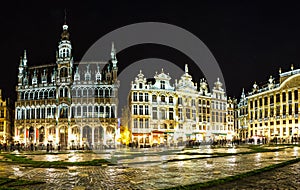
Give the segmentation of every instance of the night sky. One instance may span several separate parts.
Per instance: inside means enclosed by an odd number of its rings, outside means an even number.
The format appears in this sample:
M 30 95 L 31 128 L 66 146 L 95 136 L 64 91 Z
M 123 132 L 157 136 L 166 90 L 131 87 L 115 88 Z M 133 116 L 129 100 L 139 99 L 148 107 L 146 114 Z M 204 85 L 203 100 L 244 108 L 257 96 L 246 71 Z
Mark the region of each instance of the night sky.
M 299 4 L 282 2 L 282 3 L 251 1 L 202 1 L 198 4 L 186 1 L 181 4 L 170 1 L 163 1 L 163 3 L 143 3 L 131 1 L 122 4 L 115 1 L 92 3 L 63 3 L 59 1 L 54 1 L 50 4 L 45 3 L 41 4 L 20 1 L 11 3 L 1 7 L 0 15 L 1 33 L 0 51 L 2 66 L 0 72 L 0 86 L 3 90 L 4 96 L 16 100 L 15 88 L 17 80 L 18 65 L 24 49 L 27 49 L 28 66 L 55 63 L 55 53 L 64 21 L 64 9 L 67 8 L 67 22 L 69 26 L 70 36 L 73 47 L 73 53 L 75 61 L 79 61 L 90 46 L 102 36 L 111 31 L 120 27 L 139 22 L 162 22 L 176 25 L 190 31 L 205 43 L 215 57 L 221 68 L 225 79 L 228 97 L 240 97 L 243 86 L 246 91 L 250 91 L 254 82 L 265 84 L 271 74 L 278 79 L 278 70 L 280 66 L 283 71 L 289 70 L 292 62 L 295 68 L 300 68 L 300 8 Z M 193 65 L 192 61 L 186 56 L 174 49 L 158 45 L 140 45 L 118 52 L 119 72 L 131 63 L 142 59 L 154 57 L 169 60 L 183 68 L 185 63 Z M 191 73 L 194 79 L 198 81 L 201 75 L 192 65 Z

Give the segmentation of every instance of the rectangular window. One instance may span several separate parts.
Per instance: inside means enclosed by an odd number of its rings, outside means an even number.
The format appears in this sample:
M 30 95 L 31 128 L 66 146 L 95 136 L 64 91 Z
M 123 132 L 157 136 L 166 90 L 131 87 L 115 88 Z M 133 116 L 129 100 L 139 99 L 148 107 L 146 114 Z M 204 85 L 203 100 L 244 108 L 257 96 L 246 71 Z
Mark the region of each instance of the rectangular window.
M 149 119 L 147 117 L 145 120 L 145 128 L 149 128 Z
M 186 118 L 189 119 L 190 119 L 190 109 L 188 107 L 186 110 Z
M 138 122 L 136 117 L 134 120 L 134 128 L 138 128 Z
M 276 94 L 276 102 L 279 103 L 280 101 L 280 94 Z
M 288 93 L 288 100 L 291 101 L 292 99 L 292 92 L 290 90 Z
M 195 120 L 196 120 L 196 110 L 193 109 L 192 112 L 192 119 Z
M 161 119 L 166 119 L 166 110 L 165 109 L 161 109 L 159 110 L 160 118 Z
M 133 108 L 133 114 L 136 115 L 138 114 L 137 109 L 137 105 L 134 105 Z
M 283 113 L 281 114 L 286 115 L 286 105 L 283 105 Z
M 139 101 L 143 101 L 143 93 L 139 93 Z
M 178 100 L 178 104 L 182 104 L 182 97 L 179 97 Z
M 191 106 L 195 106 L 195 99 L 192 99 L 191 104 Z
M 133 101 L 137 101 L 137 92 L 133 92 Z
M 282 92 L 282 102 L 286 102 L 286 93 L 284 92 Z
M 169 108 L 169 120 L 173 120 L 174 119 L 173 116 L 173 108 Z
M 277 105 L 276 108 L 276 116 L 280 116 L 280 105 Z
M 139 115 L 143 115 L 143 105 L 139 105 Z
M 298 100 L 298 90 L 295 90 L 294 93 L 294 100 Z
M 298 103 L 295 103 L 295 114 L 298 114 Z
M 148 93 L 145 93 L 145 102 L 148 102 Z
M 142 128 L 143 128 L 143 119 L 141 117 L 139 120 L 139 127 Z
M 160 81 L 160 87 L 161 89 L 165 89 L 165 81 Z
M 145 105 L 145 115 L 149 115 L 149 106 L 147 105 Z
M 182 108 L 178 108 L 178 112 L 179 120 L 183 120 Z
M 268 105 L 268 97 L 264 97 L 264 105 Z
M 270 104 L 273 104 L 274 102 L 274 96 L 272 94 L 270 97 Z
M 152 118 L 156 120 L 157 118 L 157 107 L 153 107 L 152 110 Z
M 4 130 L 4 122 L 0 122 L 0 132 L 3 132 Z
M 262 98 L 260 98 L 259 101 L 259 106 L 262 106 Z

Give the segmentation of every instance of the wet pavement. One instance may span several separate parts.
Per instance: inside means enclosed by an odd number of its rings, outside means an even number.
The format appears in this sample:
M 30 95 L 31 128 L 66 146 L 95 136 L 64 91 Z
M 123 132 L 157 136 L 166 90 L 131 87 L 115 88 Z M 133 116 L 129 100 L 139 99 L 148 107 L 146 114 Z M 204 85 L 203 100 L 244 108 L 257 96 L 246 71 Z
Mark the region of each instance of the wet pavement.
M 74 166 L 67 169 L 43 168 L 33 168 L 17 165 L 8 165 L 4 163 L 0 163 L 0 177 L 13 177 L 30 180 L 43 181 L 47 183 L 28 187 L 31 189 L 160 189 L 205 182 L 250 171 L 297 158 L 300 153 L 300 147 L 291 147 L 279 152 L 267 152 L 248 154 L 243 154 L 214 158 L 206 153 L 229 153 L 248 152 L 252 150 L 246 147 L 236 148 L 221 148 L 199 147 L 201 148 L 183 150 L 177 149 L 156 149 L 114 150 L 113 153 L 100 151 L 95 153 L 77 153 L 72 151 L 67 154 L 62 154 L 24 155 L 34 160 L 53 161 L 64 161 L 68 162 L 85 161 L 96 159 L 106 159 L 110 160 L 112 157 L 119 163 L 115 166 Z M 260 184 L 255 189 L 260 188 L 263 183 L 267 184 L 275 180 L 271 177 L 280 178 L 282 173 L 299 173 L 300 164 L 298 163 L 287 167 L 294 167 L 289 169 L 282 168 L 278 175 L 266 176 L 262 177 L 252 176 L 257 178 L 252 180 L 251 185 L 256 184 Z M 238 188 L 247 189 L 254 189 L 249 184 L 251 180 L 248 177 L 242 184 L 246 186 L 238 186 L 240 182 L 233 183 L 228 183 L 226 189 Z M 170 161 L 173 159 L 184 159 L 181 161 Z M 298 178 L 295 183 L 300 187 Z M 283 188 L 285 188 L 284 183 L 281 183 Z M 275 147 L 267 147 L 272 149 Z

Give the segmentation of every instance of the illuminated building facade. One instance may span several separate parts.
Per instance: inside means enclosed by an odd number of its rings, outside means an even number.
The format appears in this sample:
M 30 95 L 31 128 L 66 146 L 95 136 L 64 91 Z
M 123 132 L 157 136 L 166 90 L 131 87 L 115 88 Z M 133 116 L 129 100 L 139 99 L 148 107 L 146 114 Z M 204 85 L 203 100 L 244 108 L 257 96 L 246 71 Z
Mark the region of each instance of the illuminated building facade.
M 12 125 L 13 113 L 11 107 L 11 103 L 9 99 L 3 100 L 2 94 L 2 90 L 0 88 L 0 143 L 7 143 L 11 142 L 12 138 Z
M 294 70 L 293 66 L 291 66 L 291 70 L 286 72 L 282 73 L 280 68 L 279 75 L 279 81 L 276 83 L 274 78 L 271 75 L 268 82 L 265 86 L 260 87 L 255 83 L 251 92 L 247 95 L 248 109 L 248 129 L 249 137 L 253 137 L 256 139 L 260 137 L 264 137 L 271 141 L 275 136 L 278 141 L 291 142 L 291 137 L 298 137 L 299 133 L 299 99 L 300 73 L 300 69 Z
M 238 103 L 236 99 L 234 103 L 235 109 L 235 115 L 234 120 L 236 138 L 240 140 L 246 140 L 248 137 L 248 101 L 243 89 L 239 102 Z
M 128 107 L 130 111 L 129 120 L 129 125 L 132 132 L 132 142 L 144 146 L 162 144 L 169 145 L 180 144 L 188 140 L 205 141 L 211 139 L 222 138 L 219 134 L 226 134 L 223 138 L 226 138 L 229 130 L 226 120 L 227 114 L 227 98 L 224 91 L 221 87 L 222 83 L 219 81 L 216 82 L 212 94 L 208 92 L 208 86 L 204 79 L 201 79 L 199 89 L 197 91 L 197 84 L 192 81 L 192 76 L 189 74 L 187 65 L 185 65 L 185 72 L 178 81 L 176 79 L 174 85 L 170 84 L 171 77 L 162 70 L 160 74 L 156 73 L 153 80 L 146 79 L 141 71 L 131 84 L 131 88 L 128 99 Z M 211 122 L 211 101 L 216 105 L 214 113 L 222 116 Z M 233 133 L 233 114 L 231 118 L 230 129 Z
M 73 63 L 72 46 L 69 38 L 68 25 L 64 24 L 61 39 L 58 44 L 58 49 L 56 57 L 56 63 L 29 67 L 27 64 L 27 56 L 25 51 L 19 65 L 17 92 L 17 100 L 15 104 L 15 136 L 14 140 L 27 145 L 32 143 L 41 144 L 53 143 L 53 145 L 60 145 L 64 147 L 73 148 L 85 145 L 91 147 L 97 148 L 103 145 L 113 145 L 115 141 L 115 136 L 117 128 L 117 107 L 118 103 L 117 98 L 119 83 L 117 79 L 117 67 L 116 50 L 112 45 L 111 58 L 108 62 L 97 62 Z

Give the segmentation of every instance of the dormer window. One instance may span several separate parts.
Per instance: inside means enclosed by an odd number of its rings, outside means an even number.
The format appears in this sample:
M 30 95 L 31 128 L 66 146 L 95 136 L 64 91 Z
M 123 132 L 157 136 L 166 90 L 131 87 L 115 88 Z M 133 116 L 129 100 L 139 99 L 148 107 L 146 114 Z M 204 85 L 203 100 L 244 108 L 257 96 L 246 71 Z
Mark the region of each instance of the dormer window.
M 143 87 L 142 83 L 139 83 L 139 88 L 142 89 Z
M 165 81 L 160 81 L 160 87 L 161 89 L 165 89 Z

